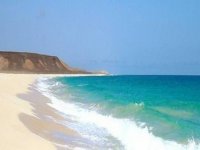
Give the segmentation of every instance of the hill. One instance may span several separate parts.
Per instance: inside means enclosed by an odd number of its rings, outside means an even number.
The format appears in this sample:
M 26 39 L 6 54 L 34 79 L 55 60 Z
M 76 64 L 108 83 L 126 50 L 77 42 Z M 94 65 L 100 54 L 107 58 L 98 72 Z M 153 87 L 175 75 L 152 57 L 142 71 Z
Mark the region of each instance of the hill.
M 84 74 L 89 73 L 89 72 L 82 70 L 73 68 L 64 63 L 64 62 L 57 57 L 55 56 L 51 56 L 34 53 L 20 52 L 12 52 L 0 51 L 0 72 L 20 73 L 35 73 L 54 74 L 66 74 Z

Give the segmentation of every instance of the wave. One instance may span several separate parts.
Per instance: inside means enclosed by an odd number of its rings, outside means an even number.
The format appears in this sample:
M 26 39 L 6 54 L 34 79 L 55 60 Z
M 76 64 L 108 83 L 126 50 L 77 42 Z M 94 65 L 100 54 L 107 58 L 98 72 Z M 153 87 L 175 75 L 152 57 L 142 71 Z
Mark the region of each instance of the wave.
M 88 84 L 80 84 L 76 86 L 83 87 L 84 86 L 88 86 Z
M 44 82 L 48 78 L 39 78 L 37 86 L 39 91 L 44 95 L 51 99 L 52 103 L 50 106 L 56 109 L 67 116 L 72 120 L 80 123 L 82 125 L 74 127 L 82 133 L 85 133 L 81 130 L 86 130 L 94 128 L 92 131 L 93 134 L 100 134 L 104 131 L 108 133 L 118 140 L 123 145 L 124 149 L 131 150 L 200 150 L 200 145 L 195 143 L 194 140 L 189 140 L 187 144 L 181 144 L 171 141 L 165 140 L 152 134 L 148 127 L 143 125 L 139 126 L 134 121 L 127 119 L 122 119 L 116 118 L 110 115 L 106 116 L 91 110 L 86 109 L 75 103 L 68 103 L 60 100 L 52 94 L 49 90 L 49 85 Z M 83 134 L 83 136 L 88 136 L 93 139 L 95 137 L 91 135 L 87 135 Z M 145 106 L 142 102 L 141 104 L 135 104 L 141 106 Z M 95 130 L 99 128 L 101 130 Z M 70 125 L 73 126 L 73 124 Z

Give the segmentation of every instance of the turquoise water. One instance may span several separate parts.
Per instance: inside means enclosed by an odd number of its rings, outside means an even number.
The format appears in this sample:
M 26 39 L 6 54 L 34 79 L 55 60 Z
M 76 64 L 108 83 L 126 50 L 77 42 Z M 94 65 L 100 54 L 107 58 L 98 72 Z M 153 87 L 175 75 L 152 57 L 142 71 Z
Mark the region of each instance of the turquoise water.
M 83 115 L 86 111 L 90 113 L 85 116 L 91 116 L 90 121 L 88 118 L 88 122 L 92 122 L 95 126 L 104 128 L 111 137 L 115 138 L 127 149 L 131 149 L 131 147 L 142 148 L 132 144 L 138 132 L 139 137 L 144 132 L 144 137 L 153 141 L 149 144 L 155 144 L 158 137 L 164 143 L 169 141 L 172 146 L 176 149 L 190 149 L 186 147 L 180 147 L 183 145 L 187 145 L 192 141 L 197 147 L 192 146 L 195 149 L 199 149 L 198 144 L 200 141 L 200 76 L 98 76 L 96 77 L 61 77 L 48 80 L 49 85 L 52 85 L 49 89 L 54 96 L 63 101 L 72 104 L 81 108 L 79 116 Z M 117 122 L 113 126 L 114 128 L 117 123 L 118 125 L 113 132 L 112 127 L 102 124 L 107 121 L 108 123 Z M 94 120 L 95 116 L 91 115 L 95 112 L 96 115 L 100 115 L 98 120 Z M 102 118 L 102 116 L 106 116 L 108 118 Z M 133 138 L 132 142 L 128 139 Z M 125 140 L 126 136 L 130 138 Z M 124 124 L 127 120 L 128 124 Z M 133 133 L 129 135 L 129 131 Z M 71 116 L 74 113 L 70 113 Z M 134 129 L 132 126 L 134 124 Z M 164 144 L 165 147 L 168 147 Z

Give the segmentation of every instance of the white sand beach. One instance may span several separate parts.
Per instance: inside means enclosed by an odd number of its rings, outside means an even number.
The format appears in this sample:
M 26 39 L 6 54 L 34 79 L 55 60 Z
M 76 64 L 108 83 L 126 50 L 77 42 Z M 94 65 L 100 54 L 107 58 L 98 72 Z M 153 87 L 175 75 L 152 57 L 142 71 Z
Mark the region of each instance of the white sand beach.
M 29 103 L 20 99 L 16 95 L 20 93 L 24 93 L 28 91 L 28 88 L 30 84 L 34 82 L 34 80 L 39 76 L 37 75 L 33 75 L 29 74 L 25 75 L 21 74 L 0 74 L 0 119 L 1 117 L 0 126 L 0 149 L 8 150 L 12 150 L 16 149 L 25 150 L 30 149 L 28 150 L 45 149 L 49 149 L 47 150 L 55 149 L 54 145 L 48 141 L 44 139 L 33 133 L 28 129 L 25 126 L 19 119 L 19 113 L 23 113 L 34 116 L 33 115 L 32 110 L 33 109 Z

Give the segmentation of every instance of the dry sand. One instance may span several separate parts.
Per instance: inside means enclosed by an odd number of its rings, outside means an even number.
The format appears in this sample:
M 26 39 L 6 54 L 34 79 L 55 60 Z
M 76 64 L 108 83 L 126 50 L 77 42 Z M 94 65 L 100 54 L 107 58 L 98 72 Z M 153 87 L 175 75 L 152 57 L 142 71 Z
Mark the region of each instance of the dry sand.
M 46 149 L 50 150 L 52 149 L 56 149 L 56 147 L 50 142 L 40 137 L 32 132 L 20 121 L 19 116 L 22 113 L 27 114 L 33 116 L 32 108 L 33 110 L 33 108 L 28 102 L 24 101 L 17 97 L 17 94 L 27 92 L 28 90 L 29 85 L 37 78 L 37 75 L 33 75 L 11 74 L 0 74 L 0 120 L 1 118 L 0 125 L 0 149 L 5 150 L 23 150 L 23 149 L 27 150 Z
M 81 138 L 79 139 L 80 136 L 75 132 L 63 125 L 56 122 L 64 118 L 58 114 L 55 110 L 47 105 L 50 101 L 46 97 L 42 96 L 39 92 L 32 89 L 31 90 L 33 82 L 42 75 L 22 74 L 7 74 L 1 73 L 0 76 L 0 132 L 0 149 L 5 150 L 33 150 L 40 149 L 45 150 L 58 149 L 62 149 L 62 145 L 71 145 L 73 148 L 73 139 L 81 142 Z M 53 133 L 57 135 L 61 134 L 63 138 L 58 137 L 56 138 Z

